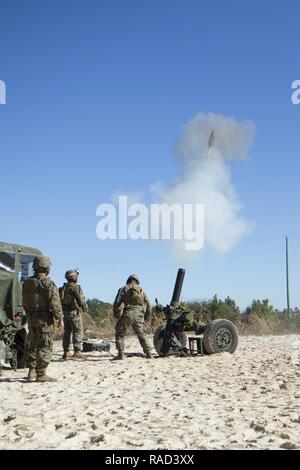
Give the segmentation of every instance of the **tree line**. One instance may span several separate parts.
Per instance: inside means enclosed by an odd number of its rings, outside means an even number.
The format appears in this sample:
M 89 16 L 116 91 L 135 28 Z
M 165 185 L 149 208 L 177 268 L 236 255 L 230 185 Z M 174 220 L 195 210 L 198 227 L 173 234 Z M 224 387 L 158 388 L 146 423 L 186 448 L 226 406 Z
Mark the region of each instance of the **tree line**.
M 184 302 L 185 305 L 192 309 L 206 322 L 221 318 L 227 319 L 237 324 L 239 328 L 247 333 L 247 328 L 242 327 L 248 325 L 249 334 L 251 334 L 251 325 L 256 322 L 258 331 L 262 329 L 262 333 L 279 333 L 300 332 L 300 311 L 297 307 L 291 310 L 289 314 L 284 310 L 278 310 L 271 305 L 268 299 L 253 299 L 252 303 L 244 310 L 242 311 L 233 299 L 229 296 L 223 300 L 216 295 L 209 299 L 196 299 Z M 112 314 L 112 304 L 94 298 L 87 300 L 88 313 L 92 318 L 96 326 L 104 330 L 110 330 L 114 328 L 115 321 Z M 155 315 L 155 309 L 153 309 L 153 318 Z M 158 321 L 164 321 L 162 316 Z M 153 322 L 157 325 L 157 321 Z

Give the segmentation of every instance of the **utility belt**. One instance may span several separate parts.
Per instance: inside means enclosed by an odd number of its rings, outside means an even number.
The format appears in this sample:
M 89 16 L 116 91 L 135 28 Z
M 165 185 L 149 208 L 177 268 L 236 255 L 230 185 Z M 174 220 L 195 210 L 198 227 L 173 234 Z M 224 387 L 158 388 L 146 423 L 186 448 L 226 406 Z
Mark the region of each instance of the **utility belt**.
M 46 309 L 41 310 L 29 309 L 31 310 L 27 310 L 28 323 L 33 325 L 37 323 L 38 325 L 41 322 L 47 323 L 49 325 L 53 324 L 54 320 L 53 314 L 50 310 L 46 310 Z
M 44 309 L 40 310 L 36 309 L 30 309 L 26 312 L 28 312 L 28 314 L 34 314 L 49 313 L 51 314 L 50 310 Z
M 72 316 L 77 315 L 79 316 L 81 312 L 80 311 L 79 309 L 73 309 L 71 310 L 63 309 L 63 312 L 64 316 Z
M 124 311 L 131 309 L 134 309 L 143 310 L 143 306 L 141 305 L 135 305 L 127 304 L 126 306 L 125 304 Z

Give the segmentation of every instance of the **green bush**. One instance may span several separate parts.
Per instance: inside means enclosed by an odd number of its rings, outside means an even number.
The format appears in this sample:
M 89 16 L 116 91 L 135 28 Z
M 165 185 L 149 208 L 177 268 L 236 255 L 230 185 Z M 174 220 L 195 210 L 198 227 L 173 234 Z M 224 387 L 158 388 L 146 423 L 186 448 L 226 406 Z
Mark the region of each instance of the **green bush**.
M 112 304 L 102 301 L 98 299 L 94 298 L 95 299 L 88 299 L 87 302 L 88 312 L 94 321 L 97 327 L 102 330 L 112 332 L 114 331 L 115 321 L 113 317 L 112 310 Z
M 228 296 L 224 301 L 220 299 L 219 300 L 216 294 L 212 299 L 200 301 L 201 300 L 195 300 L 187 302 L 186 303 L 187 306 L 196 312 L 200 312 L 202 315 L 204 321 L 206 322 L 221 318 L 223 319 L 227 319 L 234 322 L 240 314 L 240 310 L 233 299 Z
M 207 324 L 216 319 L 222 318 L 227 319 L 237 324 L 242 325 L 245 331 L 244 334 L 266 334 L 266 332 L 279 334 L 286 333 L 300 333 L 300 311 L 296 308 L 288 315 L 286 311 L 275 310 L 270 304 L 268 299 L 254 299 L 251 304 L 245 310 L 242 315 L 239 308 L 234 300 L 229 296 L 222 300 L 215 295 L 212 299 L 201 300 L 197 299 L 184 302 L 187 307 L 195 311 L 199 320 Z M 114 333 L 116 321 L 113 316 L 112 309 L 112 304 L 96 299 L 87 299 L 88 313 L 95 323 L 97 331 L 112 334 Z M 164 314 L 154 314 L 146 324 L 147 333 L 152 334 L 160 324 L 165 322 Z M 261 332 L 257 333 L 251 331 L 256 331 L 254 326 Z M 263 322 L 264 328 L 261 327 Z M 255 317 L 257 318 L 256 324 Z

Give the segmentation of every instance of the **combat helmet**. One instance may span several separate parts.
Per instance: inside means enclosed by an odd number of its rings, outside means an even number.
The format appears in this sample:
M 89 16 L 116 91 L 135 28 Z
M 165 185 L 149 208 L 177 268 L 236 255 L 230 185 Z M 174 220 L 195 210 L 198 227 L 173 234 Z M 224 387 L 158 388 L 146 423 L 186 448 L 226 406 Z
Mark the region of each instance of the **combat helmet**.
M 51 266 L 51 261 L 49 257 L 40 255 L 38 256 L 36 256 L 33 261 L 33 268 L 35 272 L 45 271 L 46 270 L 50 270 Z
M 71 281 L 77 281 L 77 280 L 79 273 L 79 269 L 74 269 L 66 271 L 65 276 L 66 280 Z
M 136 274 L 131 274 L 128 278 L 126 283 L 129 284 L 130 282 L 130 281 L 134 280 L 139 284 L 140 284 L 140 280 L 138 275 Z

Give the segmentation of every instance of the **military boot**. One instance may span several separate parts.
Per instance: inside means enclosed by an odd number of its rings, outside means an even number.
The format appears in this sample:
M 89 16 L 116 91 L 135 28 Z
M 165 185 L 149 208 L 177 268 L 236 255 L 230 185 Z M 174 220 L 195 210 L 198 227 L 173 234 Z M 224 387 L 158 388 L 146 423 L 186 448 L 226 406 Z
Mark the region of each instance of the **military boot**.
M 113 358 L 112 361 L 119 360 L 123 360 L 124 358 L 124 352 L 120 350 L 118 351 L 118 355 Z
M 36 381 L 37 382 L 54 382 L 58 381 L 56 379 L 46 375 L 47 374 L 45 374 L 41 376 L 37 376 Z
M 31 382 L 35 381 L 37 377 L 36 372 L 36 370 L 34 369 L 29 369 L 28 375 L 27 377 L 29 382 Z
M 77 359 L 81 359 L 85 360 L 86 358 L 82 353 L 80 350 L 79 351 L 75 351 L 73 357 L 73 358 Z
M 67 360 L 68 360 L 72 359 L 72 355 L 70 351 L 65 351 L 63 355 L 62 359 Z
M 144 352 L 146 359 L 151 359 L 152 358 L 151 351 L 149 350 L 148 350 L 144 351 Z

